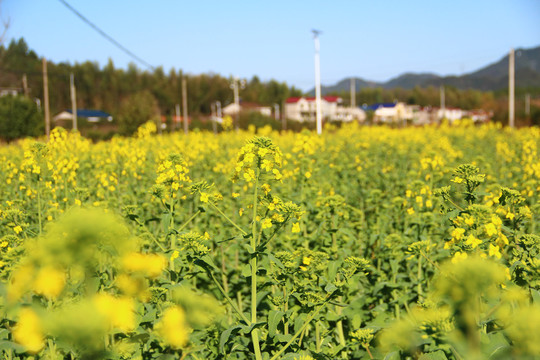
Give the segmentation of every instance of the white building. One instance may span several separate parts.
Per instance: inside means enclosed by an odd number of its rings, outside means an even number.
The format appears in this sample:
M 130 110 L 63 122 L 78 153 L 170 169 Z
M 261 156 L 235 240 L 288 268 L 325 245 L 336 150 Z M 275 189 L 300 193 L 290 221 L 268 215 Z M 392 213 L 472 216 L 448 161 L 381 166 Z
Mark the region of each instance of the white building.
M 222 108 L 222 113 L 225 115 L 233 116 L 238 113 L 242 111 L 249 111 L 258 112 L 265 116 L 272 117 L 272 108 L 269 106 L 262 106 L 258 104 L 253 103 L 242 102 L 237 106 L 234 102 Z
M 368 109 L 374 111 L 373 121 L 377 123 L 396 123 L 402 121 L 412 121 L 414 117 L 414 106 L 409 106 L 402 102 L 397 102 L 395 103 L 380 103 L 369 106 Z
M 365 121 L 365 112 L 359 108 L 343 107 L 342 105 L 342 98 L 335 96 L 325 96 L 321 98 L 321 110 L 323 119 L 331 121 L 351 121 L 356 120 Z M 301 122 L 308 121 L 316 121 L 316 97 L 291 97 L 286 100 L 284 112 L 284 116 L 288 119 Z
M 446 119 L 452 122 L 460 119 L 467 115 L 465 111 L 461 109 L 457 108 L 450 108 L 448 107 L 443 109 L 439 108 L 437 111 L 437 118 L 440 119 Z

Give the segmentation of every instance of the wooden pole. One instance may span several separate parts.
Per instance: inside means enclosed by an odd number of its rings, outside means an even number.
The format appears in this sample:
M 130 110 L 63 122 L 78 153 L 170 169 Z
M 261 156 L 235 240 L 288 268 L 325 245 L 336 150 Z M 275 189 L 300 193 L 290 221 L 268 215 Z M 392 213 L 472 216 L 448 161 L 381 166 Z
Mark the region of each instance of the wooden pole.
M 217 135 L 217 102 L 213 102 L 212 104 L 211 102 L 211 118 L 213 131 L 214 135 Z
M 285 102 L 282 103 L 282 108 L 283 110 L 281 116 L 282 114 L 282 131 L 286 131 L 287 129 L 287 115 Z
M 178 128 L 178 123 L 180 120 L 180 104 L 176 104 L 175 109 L 176 116 L 174 122 L 174 129 L 177 130 Z
M 350 82 L 351 88 L 351 108 L 355 108 L 356 106 L 356 89 L 355 78 L 351 78 L 351 84 Z
M 510 51 L 509 56 L 509 125 L 512 129 L 515 126 L 514 121 L 515 121 L 514 114 L 514 96 L 515 98 L 514 89 L 514 50 L 513 47 Z
M 45 115 L 44 113 L 45 121 L 45 132 L 48 140 L 50 136 L 50 117 L 49 100 L 48 85 L 47 62 L 45 58 L 43 58 L 42 61 L 43 76 L 44 96 L 44 109 Z
M 234 99 L 235 107 L 235 127 L 236 131 L 239 131 L 239 116 L 240 112 L 239 95 L 239 88 L 238 79 L 234 77 L 233 84 Z
M 24 73 L 22 79 L 24 95 L 27 97 L 29 97 L 29 91 L 27 81 L 27 75 L 25 74 Z
M 77 121 L 77 114 L 76 95 L 76 91 L 74 81 L 74 75 L 72 72 L 70 75 L 70 89 L 72 106 L 72 110 L 73 130 L 78 130 Z
M 188 120 L 187 99 L 187 84 L 186 79 L 184 76 L 182 79 L 182 96 L 183 116 L 183 122 L 184 132 L 187 136 L 188 132 Z

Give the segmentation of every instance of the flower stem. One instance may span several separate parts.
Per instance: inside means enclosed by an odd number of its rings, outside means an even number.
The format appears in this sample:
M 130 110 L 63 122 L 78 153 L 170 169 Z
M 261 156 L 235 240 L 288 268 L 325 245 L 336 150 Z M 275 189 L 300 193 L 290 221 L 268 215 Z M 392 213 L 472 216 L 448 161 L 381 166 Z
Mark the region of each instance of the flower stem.
M 217 206 L 212 203 L 210 205 L 219 213 L 230 223 L 235 227 L 244 235 L 248 235 L 248 233 L 239 226 L 220 210 Z
M 257 247 L 257 222 L 256 220 L 257 216 L 258 194 L 258 184 L 260 173 L 260 169 L 257 169 L 257 173 L 255 178 L 255 182 L 253 200 L 252 236 L 251 237 L 251 246 L 253 253 L 250 261 L 251 265 L 251 324 L 254 325 L 257 321 L 257 255 L 256 251 Z M 251 333 L 256 360 L 262 360 L 260 349 L 258 334 L 258 329 L 254 328 Z

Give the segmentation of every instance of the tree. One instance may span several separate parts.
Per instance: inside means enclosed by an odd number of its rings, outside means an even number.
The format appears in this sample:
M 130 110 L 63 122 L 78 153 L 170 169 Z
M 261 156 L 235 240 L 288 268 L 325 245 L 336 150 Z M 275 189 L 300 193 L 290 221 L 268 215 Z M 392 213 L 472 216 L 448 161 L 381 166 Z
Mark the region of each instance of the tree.
M 150 120 L 154 120 L 158 114 L 158 104 L 156 99 L 149 91 L 145 90 L 134 94 L 125 99 L 121 104 L 118 116 L 119 126 L 119 131 L 125 135 L 130 135 L 134 133 L 139 126 Z
M 0 138 L 8 142 L 20 138 L 27 136 L 37 136 L 43 133 L 43 116 L 34 102 L 23 96 L 4 96 L 0 98 Z

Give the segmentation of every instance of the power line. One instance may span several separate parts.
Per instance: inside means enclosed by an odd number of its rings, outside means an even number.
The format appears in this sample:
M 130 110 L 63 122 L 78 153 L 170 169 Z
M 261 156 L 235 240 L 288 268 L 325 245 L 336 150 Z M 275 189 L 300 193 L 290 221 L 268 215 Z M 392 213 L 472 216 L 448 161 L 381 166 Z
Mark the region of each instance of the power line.
M 143 64 L 152 70 L 154 70 L 154 66 L 151 65 L 136 55 L 110 36 L 89 20 L 64 0 L 59 0 L 60 2 L 76 15 L 82 20 L 104 37 L 131 57 L 137 61 Z

